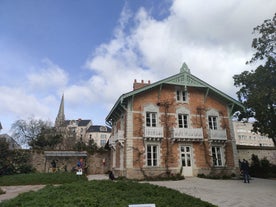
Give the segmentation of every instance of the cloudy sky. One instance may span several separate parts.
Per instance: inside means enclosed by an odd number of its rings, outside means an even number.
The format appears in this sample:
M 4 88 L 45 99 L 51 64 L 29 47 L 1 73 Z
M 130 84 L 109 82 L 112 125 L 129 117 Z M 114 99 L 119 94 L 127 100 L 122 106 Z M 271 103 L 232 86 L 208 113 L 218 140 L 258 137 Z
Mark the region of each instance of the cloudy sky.
M 18 119 L 26 119 L 32 117 L 54 122 L 63 92 L 65 97 L 65 113 L 66 119 L 91 119 L 94 124 L 105 124 L 105 118 L 113 105 L 121 94 L 131 91 L 134 79 L 154 82 L 178 73 L 183 62 L 187 62 L 192 74 L 236 99 L 236 89 L 233 85 L 233 74 L 239 74 L 245 70 L 250 70 L 255 67 L 244 64 L 252 55 L 251 45 L 253 28 L 274 15 L 276 6 L 276 0 L 209 0 L 77 0 L 0 0 L 0 121 L 3 127 L 2 133 L 10 133 L 11 124 Z

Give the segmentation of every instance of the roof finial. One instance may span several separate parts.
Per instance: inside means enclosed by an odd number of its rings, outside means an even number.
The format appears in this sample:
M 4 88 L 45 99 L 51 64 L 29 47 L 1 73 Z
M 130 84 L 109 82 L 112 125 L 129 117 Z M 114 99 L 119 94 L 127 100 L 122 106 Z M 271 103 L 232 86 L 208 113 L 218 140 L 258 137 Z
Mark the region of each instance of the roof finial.
M 190 70 L 186 63 L 184 62 L 182 65 L 181 69 L 180 67 L 180 71 L 181 73 L 185 72 L 190 73 Z

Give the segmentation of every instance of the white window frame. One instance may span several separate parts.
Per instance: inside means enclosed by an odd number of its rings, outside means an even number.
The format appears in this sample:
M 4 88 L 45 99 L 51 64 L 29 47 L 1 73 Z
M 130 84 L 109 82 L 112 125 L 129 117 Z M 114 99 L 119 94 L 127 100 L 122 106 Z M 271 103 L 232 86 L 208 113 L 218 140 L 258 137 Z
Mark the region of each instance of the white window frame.
M 178 127 L 181 128 L 189 128 L 189 118 L 188 114 L 179 113 L 178 116 Z
M 181 86 L 183 87 L 177 86 L 175 88 L 175 96 L 176 102 L 185 103 L 187 103 L 189 98 L 188 89 L 187 91 L 187 86 Z
M 157 114 L 158 113 L 154 112 L 147 111 L 146 114 L 146 126 L 149 127 L 157 127 Z
M 146 144 L 146 166 L 149 167 L 158 167 L 159 165 L 159 151 L 160 147 L 159 144 L 153 143 L 150 143 Z M 155 157 L 154 157 L 152 153 L 156 154 L 155 155 Z M 151 150 L 149 153 L 149 149 Z M 155 150 L 155 152 L 152 151 Z M 150 158 L 149 156 L 150 154 Z
M 176 101 L 179 102 L 187 102 L 188 95 L 187 91 L 183 90 L 184 89 L 177 88 L 176 91 Z
M 107 135 L 105 134 L 100 134 L 100 138 L 102 139 L 106 139 Z
M 218 129 L 218 117 L 216 116 L 208 116 L 208 123 L 209 129 L 216 130 Z
M 190 119 L 191 115 L 190 117 L 190 113 L 189 109 L 186 108 L 182 106 L 178 107 L 177 107 L 176 111 L 175 116 L 177 123 L 176 123 L 178 128 L 181 128 L 179 124 L 179 115 L 182 114 L 185 116 L 187 116 L 187 127 L 188 129 L 190 126 L 191 121 Z M 184 127 L 182 128 L 186 128 L 186 127 Z
M 211 148 L 212 156 L 213 166 L 216 167 L 223 167 L 224 165 L 224 157 L 223 155 L 224 151 L 222 146 L 212 146 Z
M 144 117 L 144 124 L 143 122 L 144 127 L 159 127 L 159 107 L 155 104 L 148 104 L 144 105 L 143 115 Z M 150 125 L 149 123 L 150 126 L 148 126 L 147 119 L 147 113 L 155 113 L 156 122 L 156 126 L 152 126 L 152 120 L 150 116 L 150 123 L 149 121 Z
M 210 130 L 218 130 L 222 128 L 220 127 L 221 119 L 219 113 L 216 109 L 211 109 L 209 110 L 208 110 L 206 114 L 207 116 L 207 118 L 206 123 Z
M 102 139 L 100 141 L 100 145 L 101 147 L 105 146 L 106 142 L 106 140 Z

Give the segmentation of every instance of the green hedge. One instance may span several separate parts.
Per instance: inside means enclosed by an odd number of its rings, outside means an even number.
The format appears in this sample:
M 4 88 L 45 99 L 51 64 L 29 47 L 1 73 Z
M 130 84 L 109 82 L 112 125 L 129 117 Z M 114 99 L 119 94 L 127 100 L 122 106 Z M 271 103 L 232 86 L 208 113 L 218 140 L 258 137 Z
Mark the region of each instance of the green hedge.
M 271 164 L 267 158 L 264 158 L 260 160 L 257 155 L 252 154 L 250 166 L 249 171 L 250 176 L 254 177 L 265 178 L 276 178 L 276 165 Z

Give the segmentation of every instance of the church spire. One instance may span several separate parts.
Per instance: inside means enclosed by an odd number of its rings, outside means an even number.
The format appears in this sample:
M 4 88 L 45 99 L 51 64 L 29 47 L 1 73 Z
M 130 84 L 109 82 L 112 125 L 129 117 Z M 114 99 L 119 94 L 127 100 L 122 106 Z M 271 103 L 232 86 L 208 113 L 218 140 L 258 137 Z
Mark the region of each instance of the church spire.
M 55 121 L 55 127 L 59 127 L 63 126 L 65 121 L 64 106 L 64 95 L 63 93 L 59 109 L 58 114 Z

